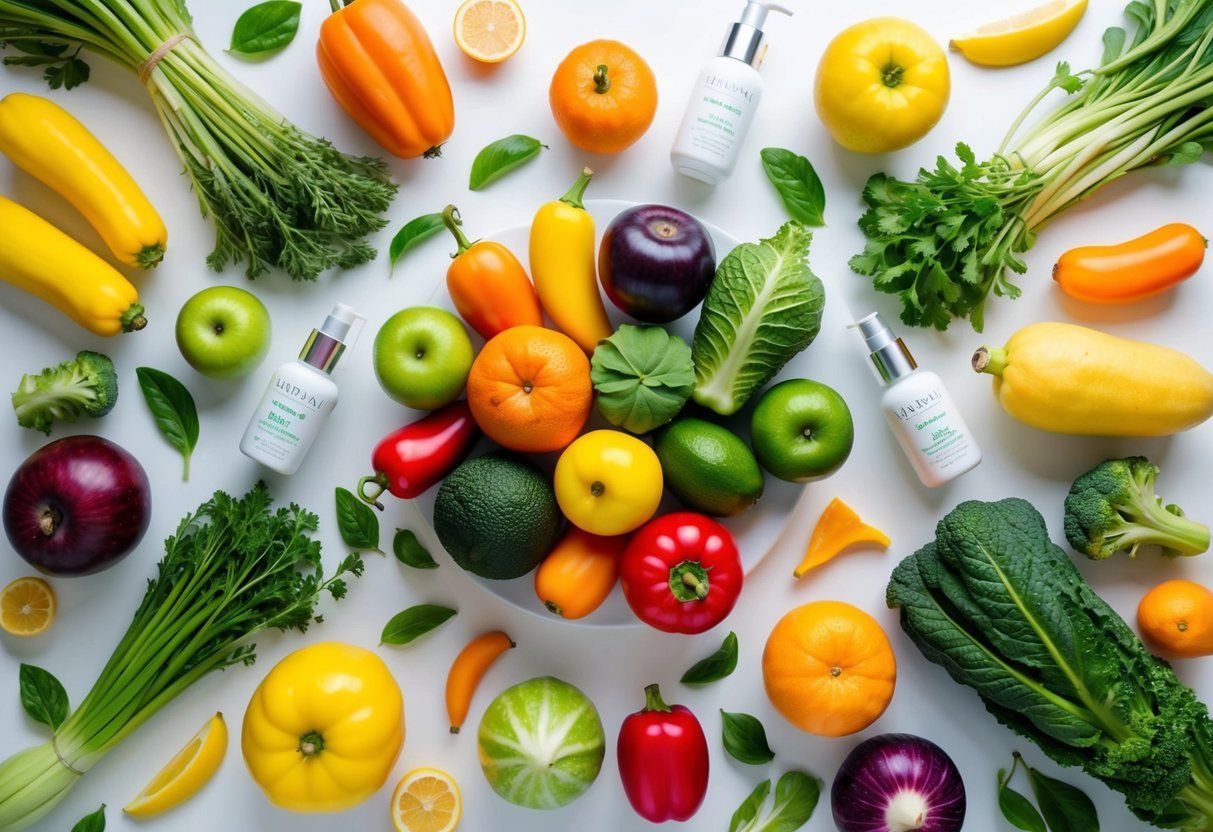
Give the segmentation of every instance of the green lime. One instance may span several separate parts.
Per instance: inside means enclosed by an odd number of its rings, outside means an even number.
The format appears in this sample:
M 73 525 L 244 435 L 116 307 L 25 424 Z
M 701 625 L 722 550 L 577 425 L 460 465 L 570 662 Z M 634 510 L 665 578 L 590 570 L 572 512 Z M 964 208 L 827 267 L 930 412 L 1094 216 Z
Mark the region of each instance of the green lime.
M 698 418 L 683 418 L 674 422 L 657 434 L 654 441 L 654 449 L 661 463 L 666 485 L 689 508 L 714 516 L 732 516 L 746 510 L 760 498 L 764 489 L 764 476 L 753 454 L 743 440 L 726 427 Z
M 602 724 L 594 704 L 575 686 L 551 677 L 538 677 L 506 689 L 493 700 L 482 717 L 478 733 L 479 757 L 484 774 L 494 791 L 511 803 L 533 809 L 552 809 L 567 805 L 582 795 L 598 776 L 605 753 L 605 738 Z
M 443 546 L 460 567 L 478 576 L 493 579 L 509 579 L 519 577 L 531 571 L 553 547 L 561 530 L 562 519 L 549 478 L 524 458 L 508 452 L 493 452 L 464 462 L 445 478 L 436 496 L 434 507 L 434 530 Z

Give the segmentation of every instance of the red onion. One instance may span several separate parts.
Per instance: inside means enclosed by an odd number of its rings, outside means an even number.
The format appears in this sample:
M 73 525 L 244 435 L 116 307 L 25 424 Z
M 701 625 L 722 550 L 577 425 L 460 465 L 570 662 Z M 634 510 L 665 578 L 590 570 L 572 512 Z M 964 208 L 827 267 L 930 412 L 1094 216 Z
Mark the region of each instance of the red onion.
M 3 525 L 12 547 L 29 563 L 46 574 L 63 576 L 91 574 L 114 565 L 136 547 L 146 532 L 150 521 L 151 493 L 146 473 L 136 459 L 119 445 L 98 436 L 78 435 L 53 441 L 33 453 L 13 474 L 3 500 Z
M 835 778 L 831 793 L 831 805 L 836 828 L 842 832 L 958 832 L 962 828 L 966 807 L 965 789 L 960 773 L 951 759 L 939 746 L 923 738 L 908 734 L 882 734 L 862 742 L 846 757 Z

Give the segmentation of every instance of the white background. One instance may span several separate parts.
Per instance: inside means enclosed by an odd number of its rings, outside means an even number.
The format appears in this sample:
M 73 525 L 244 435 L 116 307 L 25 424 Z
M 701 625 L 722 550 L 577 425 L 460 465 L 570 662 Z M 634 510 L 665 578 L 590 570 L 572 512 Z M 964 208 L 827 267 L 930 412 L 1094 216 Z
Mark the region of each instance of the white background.
M 646 828 L 625 803 L 612 749 L 621 718 L 640 707 L 644 683 L 661 682 L 668 701 L 684 702 L 698 714 L 709 736 L 713 762 L 709 797 L 688 829 L 719 830 L 756 783 L 796 766 L 830 781 L 840 761 L 862 736 L 902 730 L 933 738 L 953 756 L 965 776 L 971 830 L 1007 829 L 995 805 L 994 774 L 1017 748 L 1048 773 L 1057 767 L 988 717 L 974 694 L 922 659 L 883 604 L 885 580 L 897 561 L 931 538 L 934 522 L 961 499 L 1024 496 L 1038 505 L 1060 543 L 1061 501 L 1072 478 L 1107 455 L 1145 453 L 1163 468 L 1159 491 L 1200 519 L 1213 520 L 1207 469 L 1213 457 L 1209 424 L 1167 440 L 1102 440 L 1051 435 L 1019 425 L 1004 414 L 967 363 L 976 345 L 1002 342 L 1021 325 L 1040 320 L 1071 320 L 1208 356 L 1209 268 L 1170 295 L 1120 309 L 1096 310 L 1065 301 L 1049 279 L 1050 265 L 1069 246 L 1128 239 L 1167 221 L 1188 221 L 1208 231 L 1208 164 L 1135 174 L 1053 223 L 1029 255 L 1022 300 L 991 302 L 984 335 L 959 324 L 946 333 L 904 331 L 921 364 L 942 374 L 986 453 L 980 468 L 935 492 L 920 487 L 875 409 L 880 393 L 844 320 L 875 308 L 896 320 L 894 298 L 876 295 L 845 263 L 863 243 L 855 224 L 863 180 L 878 169 L 906 176 L 963 138 L 983 156 L 1064 56 L 1079 68 L 1096 62 L 1102 29 L 1120 21 L 1121 2 L 1095 0 L 1069 42 L 1044 59 L 1012 70 L 980 70 L 952 53 L 953 94 L 945 117 L 925 141 L 886 158 L 854 155 L 833 145 L 812 111 L 812 76 L 822 48 L 846 24 L 893 10 L 889 2 L 797 3 L 795 18 L 771 18 L 766 95 L 734 176 L 714 189 L 675 176 L 666 157 L 700 62 L 713 55 L 741 0 L 573 3 L 527 0 L 528 32 L 522 51 L 496 70 L 473 65 L 458 52 L 449 33 L 456 1 L 418 0 L 411 4 L 432 35 L 454 89 L 458 125 L 440 160 L 391 162 L 402 188 L 378 247 L 406 220 L 456 201 L 473 235 L 524 223 L 539 204 L 561 194 L 584 162 L 596 168 L 591 197 L 674 203 L 746 240 L 770 235 L 785 217 L 759 166 L 759 148 L 782 145 L 810 157 L 828 187 L 827 227 L 816 233 L 810 263 L 828 287 L 826 327 L 796 368 L 843 391 L 855 415 L 857 438 L 853 456 L 837 476 L 809 487 L 780 544 L 751 575 L 735 614 L 715 631 L 689 639 L 643 629 L 596 630 L 527 615 L 493 600 L 447 560 L 426 574 L 371 555 L 366 575 L 309 635 L 259 638 L 259 663 L 208 677 L 171 704 L 98 766 L 38 829 L 64 830 L 103 801 L 111 805 L 109 829 L 136 828 L 119 810 L 215 710 L 226 713 L 235 739 L 219 774 L 194 800 L 152 825 L 177 830 L 387 830 L 387 796 L 401 773 L 433 764 L 452 772 L 464 788 L 464 830 L 618 830 Z M 142 182 L 170 225 L 169 257 L 155 273 L 135 276 L 151 320 L 145 331 L 108 340 L 93 337 L 46 306 L 2 286 L 0 380 L 11 389 L 21 374 L 60 361 L 82 348 L 104 349 L 116 360 L 122 380 L 122 401 L 104 421 L 74 427 L 101 433 L 133 451 L 147 468 L 155 494 L 152 525 L 141 547 L 118 567 L 91 578 L 54 580 L 61 611 L 51 632 L 34 640 L 0 640 L 0 757 L 44 739 L 17 704 L 16 667 L 22 660 L 52 669 L 79 703 L 126 625 L 178 519 L 218 488 L 240 493 L 261 476 L 280 500 L 294 499 L 320 512 L 327 563 L 343 554 L 334 523 L 332 489 L 365 474 L 374 440 L 412 417 L 381 394 L 370 367 L 371 337 L 392 311 L 426 300 L 443 274 L 451 244 L 442 237 L 410 255 L 390 281 L 385 256 L 359 270 L 300 286 L 275 273 L 250 286 L 273 312 L 274 332 L 270 358 L 246 381 L 214 382 L 190 371 L 173 346 L 172 325 L 181 303 L 206 285 L 248 283 L 237 269 L 214 275 L 203 264 L 213 238 L 145 95 L 133 77 L 95 60 L 89 85 L 54 97 L 92 129 Z M 419 601 L 453 604 L 460 614 L 440 630 L 406 648 L 378 648 L 404 689 L 409 737 L 388 788 L 346 816 L 295 816 L 272 808 L 245 772 L 236 740 L 248 695 L 277 659 L 310 641 L 338 638 L 373 648 L 388 616 Z M 474 729 L 452 738 L 442 704 L 443 679 L 452 656 L 472 636 L 491 628 L 505 628 L 520 644 L 486 676 L 468 719 L 471 730 L 496 691 L 533 676 L 550 673 L 580 686 L 597 703 L 608 734 L 608 754 L 598 783 L 574 805 L 547 814 L 514 807 L 494 796 L 477 769 Z M 891 636 L 899 661 L 897 692 L 887 713 L 860 736 L 830 740 L 792 729 L 768 704 L 761 687 L 760 654 L 769 629 L 789 608 L 814 599 L 844 599 L 874 614 Z M 237 452 L 236 441 L 274 365 L 290 359 L 336 299 L 369 313 L 366 331 L 337 372 L 343 398 L 303 469 L 291 479 L 270 475 Z M 556 63 L 575 45 L 596 37 L 616 37 L 637 49 L 655 70 L 661 99 L 655 123 L 641 141 L 616 158 L 594 158 L 569 146 L 551 120 L 545 91 Z M 308 1 L 299 37 L 284 53 L 260 65 L 241 63 L 222 52 L 244 1 L 192 3 L 200 38 L 222 62 L 296 123 L 352 152 L 378 153 L 328 97 L 316 68 L 312 47 L 327 4 Z M 169 371 L 187 383 L 200 405 L 202 429 L 191 480 L 180 482 L 180 458 L 161 440 L 139 396 L 133 370 L 144 363 Z M 794 585 L 789 576 L 819 510 L 837 494 L 892 535 L 890 552 L 852 552 Z M 1078 565 L 1100 593 L 1130 619 L 1142 593 L 1166 577 L 1210 580 L 1209 556 L 1175 563 L 1147 556 Z M 484 144 L 511 133 L 533 134 L 551 146 L 538 160 L 480 193 L 465 188 L 471 159 Z M 101 252 L 100 240 L 70 206 L 0 158 L 0 192 L 24 203 Z M 719 739 L 719 708 L 756 714 L 767 727 L 777 760 L 757 769 L 725 758 Z M 944 41 L 991 16 L 985 4 L 911 0 L 894 7 Z M 676 683 L 691 661 L 713 651 L 730 628 L 741 638 L 741 665 L 729 680 L 694 692 Z M 1141 828 L 1108 789 L 1072 769 L 1062 775 L 1093 796 L 1107 831 Z M 7 472 L 46 440 L 9 422 L 0 433 L 0 468 Z M 1213 700 L 1213 672 L 1207 658 L 1178 663 L 1178 675 Z M 45 92 L 34 70 L 0 69 L 0 91 Z M 31 572 L 15 554 L 0 553 L 0 582 Z M 390 500 L 382 538 L 412 519 L 406 507 Z M 832 829 L 827 797 L 806 829 Z

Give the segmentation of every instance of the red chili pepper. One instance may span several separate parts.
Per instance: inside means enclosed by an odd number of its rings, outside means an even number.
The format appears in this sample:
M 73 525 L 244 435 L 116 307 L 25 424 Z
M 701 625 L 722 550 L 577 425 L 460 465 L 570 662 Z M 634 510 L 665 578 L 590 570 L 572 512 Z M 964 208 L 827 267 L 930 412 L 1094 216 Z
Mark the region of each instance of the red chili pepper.
M 372 465 L 376 473 L 358 480 L 357 493 L 362 500 L 382 510 L 378 498 L 385 490 L 402 499 L 411 499 L 423 493 L 454 469 L 466 456 L 481 435 L 465 400 L 458 400 L 391 433 L 378 443 L 372 454 Z M 367 487 L 378 488 L 372 495 L 367 493 Z
M 622 557 L 620 565 L 621 586 L 630 607 L 641 620 L 662 631 L 690 634 L 702 632 L 716 625 L 731 613 L 741 591 L 744 573 L 733 537 L 724 526 L 704 515 L 690 512 L 677 512 L 657 517 L 641 527 L 634 535 Z
M 695 814 L 704 800 L 708 786 L 709 764 L 708 746 L 700 723 L 689 709 L 681 705 L 668 706 L 661 698 L 658 685 L 654 684 L 645 687 L 646 703 L 644 709 L 628 716 L 621 726 L 617 749 L 618 766 L 624 789 L 634 810 L 648 821 L 658 823 L 670 820 L 685 821 Z

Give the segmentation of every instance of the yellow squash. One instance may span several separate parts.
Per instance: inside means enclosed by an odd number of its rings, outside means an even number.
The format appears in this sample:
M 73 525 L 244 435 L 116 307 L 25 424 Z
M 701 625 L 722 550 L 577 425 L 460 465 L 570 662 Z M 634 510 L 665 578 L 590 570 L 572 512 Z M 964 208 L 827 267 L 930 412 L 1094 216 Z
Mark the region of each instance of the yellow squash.
M 1213 415 L 1213 376 L 1189 356 L 1169 348 L 1123 338 L 1076 325 L 1060 323 L 1036 323 L 1018 330 L 1002 348 L 983 346 L 972 356 L 973 369 L 994 375 L 993 389 L 996 397 L 1007 413 L 1031 426 L 1058 433 L 1109 436 L 1164 436 L 1194 427 Z
M 46 301 L 82 326 L 96 334 L 108 336 L 141 329 L 147 324 L 136 289 L 124 276 L 90 250 L 21 205 L 0 196 L 0 279 Z
M 123 167 L 86 127 L 65 110 L 46 98 L 22 93 L 13 93 L 0 100 L 0 150 L 20 168 L 58 193 L 81 212 L 120 262 L 131 267 L 152 268 L 164 257 L 167 233 L 162 220 L 143 192 Z

